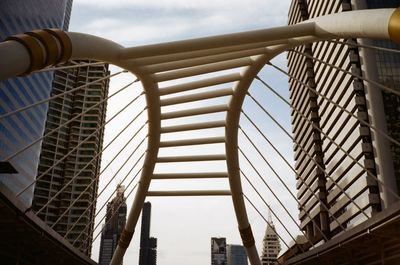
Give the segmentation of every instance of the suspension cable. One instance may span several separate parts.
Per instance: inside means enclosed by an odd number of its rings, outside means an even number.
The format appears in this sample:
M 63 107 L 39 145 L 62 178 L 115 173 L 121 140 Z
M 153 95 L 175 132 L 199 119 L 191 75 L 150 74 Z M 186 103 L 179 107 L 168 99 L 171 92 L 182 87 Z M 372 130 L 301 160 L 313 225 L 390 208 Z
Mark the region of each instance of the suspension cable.
M 100 82 L 111 78 L 112 77 L 116 76 L 124 72 L 125 71 L 119 71 L 119 72 L 100 78 L 77 87 L 72 89 L 56 95 L 42 100 L 40 100 L 34 103 L 20 108 L 2 115 L 0 116 L 0 120 L 1 120 L 7 117 L 27 110 L 38 105 L 48 102 L 52 100 L 63 96 L 69 94 L 86 87 L 90 85 L 99 83 Z
M 18 150 L 17 151 L 6 158 L 5 161 L 9 161 L 10 160 L 19 154 L 23 152 L 42 140 L 57 131 L 61 128 L 76 120 L 80 117 L 87 113 L 91 110 L 103 103 L 127 88 L 134 83 L 138 81 L 136 80 L 132 82 L 123 87 L 111 95 L 103 99 L 87 109 L 81 113 L 80 113 L 64 123 L 53 129 L 26 146 Z
M 97 211 L 94 216 L 94 220 L 100 214 L 102 209 L 106 206 L 107 203 L 111 198 L 115 192 L 114 190 L 113 193 L 109 196 L 108 200 L 104 203 L 100 209 L 100 210 Z M 143 165 L 136 173 L 132 179 L 130 181 L 126 187 L 126 191 L 142 170 L 143 169 Z M 92 224 L 91 222 L 87 223 L 85 227 L 74 241 L 72 244 L 74 245 L 75 243 L 80 237 L 83 233 L 88 227 L 88 226 Z M 104 215 L 98 223 L 93 229 L 94 232 L 106 217 L 106 215 Z M 125 180 L 127 176 L 128 175 L 133 171 L 134 167 L 133 166 L 124 178 Z M 138 160 L 139 161 L 141 160 L 146 152 L 144 152 Z M 133 191 L 132 189 L 131 193 Z M 94 242 L 94 240 L 91 241 Z
M 57 65 L 52 67 L 52 66 L 36 71 L 32 72 L 34 73 L 45 72 L 50 71 L 63 70 L 67 69 L 84 67 L 89 66 L 100 66 L 108 63 L 102 62 L 96 62 L 94 63 L 78 63 L 73 65 L 69 65 L 61 66 Z
M 347 113 L 358 120 L 361 123 L 369 127 L 393 143 L 400 147 L 400 142 L 389 135 L 382 130 L 363 120 L 358 117 L 349 111 L 320 93 L 316 92 L 317 93 L 323 98 L 327 100 L 331 103 L 338 107 L 343 111 Z M 349 71 L 343 69 L 334 65 L 304 53 L 293 50 L 293 52 L 319 62 L 330 67 L 341 71 L 354 77 L 361 79 L 374 85 L 380 86 L 384 91 L 385 89 L 383 88 L 389 88 L 376 82 L 354 74 Z M 400 92 L 392 88 L 390 88 L 389 92 L 393 93 L 399 96 L 400 96 Z
M 318 196 L 312 189 L 310 185 L 306 183 L 306 181 L 301 177 L 287 160 L 282 154 L 263 133 L 257 125 L 250 118 L 246 113 L 242 111 L 244 115 L 260 134 L 269 144 L 275 151 L 284 161 L 294 173 L 302 182 L 306 187 L 318 201 L 322 201 L 321 200 Z M 341 228 L 344 232 L 345 229 L 343 225 L 339 222 L 336 216 L 331 214 L 331 216 Z M 323 203 L 320 205 L 329 213 L 330 213 L 329 208 Z M 305 208 L 301 206 L 304 211 L 307 212 Z M 288 134 L 291 139 L 295 142 L 290 135 Z M 285 133 L 287 133 L 286 130 Z
M 96 180 L 97 182 L 104 171 L 103 169 L 96 177 L 92 179 L 91 183 L 86 187 L 84 191 L 81 192 L 78 196 L 69 206 L 58 218 L 52 225 L 51 228 L 53 228 L 67 213 L 75 204 L 81 197 L 91 186 Z M 119 168 L 108 183 L 105 188 L 109 187 L 108 186 L 111 182 L 117 175 L 131 158 L 136 152 L 138 149 L 140 147 L 147 137 L 144 137 L 143 139 L 136 147 L 121 166 Z M 123 149 L 127 147 L 131 141 L 129 141 L 123 148 Z M 111 164 L 114 159 L 110 162 L 109 162 L 107 166 Z M 114 158 L 118 156 L 121 153 L 118 153 Z M 74 176 L 73 178 L 74 178 L 78 176 Z M 93 199 L 96 200 L 96 198 Z
M 113 218 L 110 218 L 106 223 L 104 226 L 92 241 L 92 242 L 96 242 L 95 241 L 99 235 L 100 235 L 107 225 L 112 219 Z M 84 230 L 83 230 L 73 242 L 72 245 L 75 246 L 75 244 L 79 238 L 83 235 L 83 233 L 87 228 L 90 223 L 88 223 Z M 118 211 L 122 205 L 121 203 L 113 213 L 112 211 L 111 217 L 115 217 L 114 216 L 115 214 L 119 212 Z M 137 187 L 138 183 L 136 183 L 130 192 L 126 197 L 126 199 L 130 196 L 134 189 Z M 101 219 L 102 222 L 107 215 L 107 214 Z M 82 243 L 78 246 L 76 246 L 76 248 L 80 247 L 81 244 L 85 242 L 79 242 Z M 95 230 L 94 228 L 93 231 Z M 97 226 L 96 227 L 97 229 Z
M 311 244 L 313 247 L 314 245 L 313 243 L 306 233 L 302 230 L 300 226 L 297 222 L 292 216 L 285 205 L 282 202 L 273 190 L 267 183 L 263 178 L 259 172 L 251 162 L 244 152 L 242 151 L 240 147 L 238 147 L 238 149 L 248 163 L 257 174 L 262 181 L 265 185 L 282 207 L 288 215 L 290 218 L 296 225 L 302 233 L 307 239 Z
M 290 50 L 290 51 L 298 54 L 311 59 L 315 61 L 319 62 L 330 67 L 357 78 L 362 80 L 379 87 L 383 90 L 384 90 L 395 95 L 400 96 L 400 91 L 398 91 L 395 89 L 388 87 L 377 82 L 373 80 L 369 79 L 366 78 L 359 75 L 357 75 L 339 67 L 329 63 L 317 58 L 312 56 L 305 53 L 294 50 Z
M 345 41 L 331 40 L 327 40 L 325 41 L 337 44 L 346 45 L 352 47 L 358 47 L 371 49 L 381 51 L 387 52 L 400 53 L 400 50 L 388 48 L 376 46 L 364 44 L 362 44 L 352 41 Z
M 392 188 L 388 186 L 374 174 L 369 170 L 366 168 L 357 160 L 352 156 L 338 144 L 331 138 L 319 128 L 313 125 L 312 122 L 307 119 L 298 109 L 293 106 L 291 106 L 289 102 L 285 99 L 284 102 L 294 109 L 297 113 L 301 115 L 301 117 L 311 124 L 311 126 L 317 130 L 322 134 L 332 143 L 337 147 L 349 157 L 358 165 L 366 171 L 373 179 L 379 183 L 393 195 L 397 198 L 400 199 L 400 197 Z M 314 89 L 313 89 L 303 82 L 296 78 L 291 76 L 283 70 L 280 68 L 272 64 L 269 64 L 272 66 L 302 85 L 314 93 L 321 94 Z M 295 141 L 291 135 L 285 130 L 286 134 L 294 141 Z M 298 146 L 302 148 L 302 151 L 304 151 L 302 146 L 300 145 Z M 307 152 L 305 153 L 309 156 Z
M 278 233 L 275 228 L 271 225 L 261 212 L 249 198 L 249 197 L 245 196 L 247 195 L 243 193 L 243 196 L 247 201 L 264 221 L 267 223 L 267 227 L 270 226 L 275 233 L 287 248 L 290 249 L 289 245 L 283 239 Z M 278 259 L 278 257 L 277 256 L 276 262 L 280 265 L 282 264 Z M 264 253 L 264 239 L 263 242 L 263 249 L 262 253 Z M 260 260 L 262 257 L 261 255 Z
M 99 194 L 98 193 L 96 197 L 79 217 L 71 227 L 66 233 L 64 236 L 65 239 L 68 235 L 73 229 L 84 215 L 92 206 L 97 200 L 109 185 L 115 178 L 117 174 L 114 174 L 114 175 L 108 182 L 105 187 L 103 187 Z M 128 172 L 124 177 L 121 182 L 122 183 L 123 183 L 136 166 L 138 163 L 143 157 L 145 153 L 144 151 L 141 156 L 137 160 L 133 166 L 132 166 Z M 106 204 L 111 198 L 115 192 L 116 191 L 114 191 L 98 211 L 99 212 L 103 209 Z M 84 231 L 86 229 L 85 227 Z
M 79 143 L 71 150 L 54 164 L 49 168 L 45 171 L 32 182 L 18 193 L 16 196 L 18 197 L 30 187 L 36 183 L 36 182 L 42 178 L 56 166 L 69 156 L 71 154 L 77 150 L 81 145 L 87 141 L 93 136 L 100 130 L 103 128 L 127 108 L 140 97 L 143 93 L 139 95 L 120 110 L 112 117 L 98 128 L 92 133 Z M 102 152 L 106 149 L 104 149 L 100 152 Z M 88 164 L 84 167 L 86 168 Z M 109 145 L 105 146 L 108 147 Z M 142 112 L 144 111 L 143 109 Z
M 257 208 L 251 200 L 243 192 L 243 196 L 247 201 L 264 221 L 267 223 L 267 228 L 269 224 L 269 223 L 267 219 L 262 215 L 261 211 L 257 209 Z M 278 233 L 275 228 L 271 224 L 270 226 L 275 233 L 287 248 L 290 249 L 289 245 L 283 239 Z M 283 264 L 277 259 L 276 258 L 276 262 L 280 265 Z M 264 251 L 264 239 L 263 242 L 263 249 L 262 254 Z M 260 260 L 262 257 L 261 255 Z
M 95 237 L 92 241 L 93 242 L 95 241 L 107 225 L 110 221 L 112 218 L 104 225 L 104 226 L 100 231 Z M 127 189 L 133 182 L 133 181 L 139 174 L 143 168 L 141 168 L 127 186 Z M 129 197 L 135 189 L 137 187 L 138 183 L 135 183 L 134 187 L 132 189 L 128 194 L 126 197 L 126 199 L 129 198 Z M 106 217 L 106 215 L 103 216 L 103 217 L 95 227 L 93 230 L 94 232 L 97 228 Z M 114 216 L 119 209 L 121 205 L 117 208 L 117 210 L 111 215 Z M 73 244 L 75 244 L 75 240 Z
M 365 217 L 369 218 L 367 214 L 362 209 L 354 200 L 351 196 L 349 196 L 345 190 L 334 180 L 322 166 L 318 164 L 314 157 L 313 157 L 296 141 L 294 139 L 282 126 L 278 126 L 283 130 L 284 130 L 289 137 L 300 147 L 301 146 L 302 151 L 304 151 L 309 158 L 315 163 L 315 165 L 325 173 L 327 178 L 329 178 L 334 184 L 356 207 Z M 311 124 L 313 128 L 315 128 L 329 140 L 334 144 L 338 146 L 339 148 L 339 145 L 334 142 L 331 138 L 324 133 L 323 134 L 322 130 L 313 125 L 312 122 L 307 119 L 304 114 L 300 113 L 299 113 L 305 120 Z M 252 97 L 250 93 L 248 93 L 248 94 L 259 107 L 276 123 L 277 122 L 267 110 L 253 97 Z M 346 155 L 350 156 L 355 162 L 356 160 L 346 151 L 344 151 Z M 361 167 L 364 169 L 363 165 Z
M 59 195 L 83 172 L 90 164 L 91 163 L 101 155 L 105 149 L 103 149 L 94 156 L 84 167 L 80 169 L 78 173 L 60 189 L 45 205 L 40 208 L 40 210 L 35 213 L 38 214 L 54 200 L 55 200 L 58 195 Z M 122 111 L 123 110 L 131 104 L 130 102 Z M 107 145 L 108 148 L 111 145 Z M 40 175 L 43 176 L 44 174 Z M 139 116 L 138 114 L 137 118 Z M 54 164 L 53 168 L 55 166 Z M 37 179 L 36 180 L 37 182 Z
M 268 225 L 271 225 L 261 212 L 245 193 L 243 191 L 243 196 L 250 204 L 253 208 Z M 276 228 L 273 228 L 273 230 L 279 238 L 288 249 L 290 249 L 289 245 L 288 244 L 278 232 L 277 230 L 276 232 Z M 285 226 L 283 225 L 282 224 L 280 220 L 278 221 L 290 236 L 292 238 L 294 238 L 289 232 Z M 271 208 L 268 204 L 268 209 L 272 209 Z M 275 216 L 276 217 L 275 213 L 271 213 Z M 276 218 L 277 220 L 280 218 Z M 271 212 L 273 211 L 271 210 L 270 210 Z
M 367 126 L 390 141 L 398 146 L 400 146 L 400 142 L 395 139 L 377 127 L 361 119 L 345 108 L 341 106 L 321 93 L 317 92 L 317 90 L 315 90 L 315 92 L 330 103 L 333 104 L 341 110 L 348 114 L 364 125 Z M 347 71 L 336 66 L 325 62 L 314 57 L 310 56 L 311 58 L 309 59 L 313 59 L 322 63 L 330 67 L 343 70 L 344 73 L 351 75 L 354 77 L 359 78 L 357 75 L 355 75 L 349 71 Z M 309 57 L 309 55 L 308 54 L 296 52 L 297 53 L 304 56 Z M 400 93 L 399 91 L 399 95 L 400 97 Z M 290 77 L 293 78 L 295 77 Z
M 263 160 L 279 180 L 295 201 L 298 205 L 302 205 L 301 204 L 300 202 L 282 179 L 271 164 L 269 163 L 265 157 L 254 143 L 246 133 L 240 126 L 239 128 L 245 136 L 247 139 L 256 150 Z M 315 220 L 311 216 L 308 211 L 304 209 L 307 216 L 315 226 L 317 228 L 318 232 L 320 232 L 322 237 L 327 241 L 328 241 L 328 239 L 317 224 Z M 322 204 L 324 204 L 320 198 L 319 201 Z M 311 191 L 316 195 L 312 190 Z
M 79 175 L 89 164 L 90 163 L 101 154 L 104 150 L 100 151 L 102 152 L 97 153 L 95 157 L 80 170 L 74 177 L 65 184 L 40 210 L 35 213 L 39 214 L 44 208 L 48 206 L 50 202 L 51 202 L 70 184 L 76 179 Z M 74 147 L 73 151 L 77 149 L 81 144 L 91 137 L 100 129 L 110 122 L 135 101 L 135 98 L 134 100 L 130 102 L 113 116 L 110 120 L 106 122 L 90 135 L 85 139 L 78 145 Z M 65 156 L 60 160 L 57 161 L 51 168 L 55 167 L 57 165 L 68 156 L 73 152 L 71 151 Z M 34 182 L 34 183 L 39 179 L 41 178 L 51 170 L 47 170 L 39 176 Z M 29 185 L 33 185 L 33 182 L 32 184 Z

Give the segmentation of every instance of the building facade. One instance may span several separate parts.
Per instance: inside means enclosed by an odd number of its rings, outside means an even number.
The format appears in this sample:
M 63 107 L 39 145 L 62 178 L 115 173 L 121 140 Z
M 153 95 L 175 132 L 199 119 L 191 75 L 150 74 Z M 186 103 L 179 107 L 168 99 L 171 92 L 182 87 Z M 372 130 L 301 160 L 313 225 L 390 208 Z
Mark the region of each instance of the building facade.
M 115 198 L 107 204 L 105 224 L 102 231 L 100 246 L 99 259 L 99 265 L 108 265 L 111 261 L 114 252 L 116 248 L 122 231 L 125 225 L 126 221 L 127 207 L 126 203 L 126 199 L 124 196 L 124 186 L 118 185 L 116 194 Z
M 100 169 L 103 136 L 106 112 L 106 98 L 108 94 L 108 79 L 88 85 L 72 93 L 66 94 L 50 101 L 45 130 L 45 134 L 51 131 L 56 130 L 43 140 L 38 171 L 38 178 L 34 192 L 33 209 L 41 219 L 63 236 L 86 254 L 90 255 L 91 251 L 98 184 Z M 99 79 L 109 74 L 108 65 L 94 65 L 64 70 L 59 70 L 55 76 L 51 96 L 57 95 Z M 63 124 L 74 119 L 65 126 L 55 129 Z
M 226 238 L 218 238 L 212 237 L 211 240 L 211 265 L 227 265 L 226 242 Z
M 237 245 L 227 244 L 226 248 L 227 264 L 228 265 L 248 265 L 248 260 L 247 255 L 245 249 L 242 245 Z
M 261 260 L 261 264 L 264 265 L 272 265 L 277 264 L 277 260 L 281 247 L 278 235 L 277 234 L 270 213 L 269 215 L 269 219 L 267 225 L 266 231 L 263 239 L 263 243 L 262 254 L 260 258 Z
M 4 40 L 9 36 L 40 28 L 65 28 L 68 24 L 72 0 L 40 0 L 34 1 L 12 0 L 1 0 L 0 5 L 0 41 Z M 6 162 L 11 156 L 43 135 L 48 105 L 44 103 L 43 104 L 0 120 L 0 162 Z M 53 72 L 31 74 L 26 77 L 11 78 L 0 82 L 0 115 L 13 111 L 49 97 L 52 88 Z M 4 167 L 4 163 L 0 169 L 0 182 L 13 192 L 17 193 L 33 182 L 36 178 L 40 152 L 41 140 L 37 143 L 9 160 L 10 165 L 17 173 L 10 174 L 10 170 Z M 31 206 L 33 195 L 33 186 L 19 197 L 27 207 Z
M 378 127 L 383 127 L 375 123 L 379 114 L 386 121 L 385 128 L 392 137 L 399 140 L 399 126 L 400 111 L 398 107 L 399 97 L 382 93 L 373 94 L 370 85 L 360 79 L 338 70 L 336 67 L 347 70 L 358 76 L 367 75 L 368 79 L 375 76 L 378 82 L 399 88 L 399 58 L 394 59 L 380 53 L 370 56 L 356 46 L 343 44 L 343 42 L 363 42 L 357 39 L 324 41 L 297 47 L 288 54 L 290 97 L 292 108 L 292 128 L 294 140 L 295 164 L 300 215 L 300 226 L 315 244 L 323 239 L 321 231 L 329 238 L 341 232 L 343 228 L 351 227 L 365 220 L 389 205 L 391 200 L 388 192 L 373 179 L 365 169 L 396 189 L 400 182 L 398 166 L 400 159 L 398 147 L 377 140 L 381 137 L 374 134 L 369 127 L 363 124 L 325 99 L 321 95 L 333 101 L 366 122 L 374 124 Z M 355 9 L 396 6 L 400 5 L 399 1 L 357 1 L 335 0 L 329 1 L 307 0 L 297 0 L 292 2 L 289 12 L 289 24 L 294 24 L 312 18 L 333 13 L 344 12 Z M 352 158 L 331 142 L 333 141 L 342 147 Z M 385 159 L 375 150 L 383 150 Z M 353 157 L 357 160 L 363 167 L 354 162 Z M 335 67 L 325 64 L 320 61 L 327 62 Z M 389 45 L 386 41 L 380 45 Z M 369 73 L 364 69 L 369 66 Z
M 151 216 L 151 202 L 145 202 L 143 206 L 142 213 L 141 233 L 140 238 L 139 265 L 157 265 L 157 238 L 151 237 L 150 238 Z

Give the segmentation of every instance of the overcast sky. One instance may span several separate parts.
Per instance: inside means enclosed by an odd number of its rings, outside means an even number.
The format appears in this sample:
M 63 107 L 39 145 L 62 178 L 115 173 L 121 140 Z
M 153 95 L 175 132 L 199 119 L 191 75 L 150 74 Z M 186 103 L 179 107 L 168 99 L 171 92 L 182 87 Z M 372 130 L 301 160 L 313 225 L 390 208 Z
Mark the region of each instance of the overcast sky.
M 191 38 L 285 25 L 287 21 L 287 13 L 291 0 L 248 0 L 210 1 L 160 0 L 156 1 L 140 0 L 74 0 L 70 25 L 70 31 L 83 32 L 110 39 L 127 47 L 160 42 Z M 203 198 L 160 198 L 152 199 L 152 214 L 151 235 L 158 238 L 158 265 L 199 265 L 210 264 L 210 237 L 227 237 L 227 243 L 241 244 L 231 198 Z M 292 142 L 275 126 L 264 115 L 251 101 L 246 100 L 244 107 L 246 111 L 253 113 L 253 118 L 257 121 L 262 121 L 263 130 L 268 131 L 268 136 L 291 162 L 293 156 L 291 152 Z M 283 103 L 275 98 L 255 81 L 250 91 L 265 105 L 290 132 L 290 111 Z M 295 184 L 294 175 L 250 125 L 243 119 L 242 126 L 261 149 L 266 150 L 269 160 L 292 190 Z M 296 226 L 283 211 L 266 187 L 242 159 L 241 166 L 254 181 L 264 197 L 272 206 L 293 234 L 299 234 Z M 254 162 L 272 187 L 280 194 L 280 198 L 292 213 L 293 217 L 297 220 L 297 211 L 295 202 L 279 183 L 277 179 L 258 157 Z M 136 85 L 109 101 L 107 119 L 134 96 L 141 92 L 140 86 Z M 266 224 L 248 204 L 247 210 L 260 254 Z M 288 93 L 286 77 L 270 69 L 264 69 L 260 75 L 286 97 Z M 124 264 L 138 264 L 140 225 L 139 221 L 133 241 L 127 252 Z M 122 118 L 115 125 L 106 127 L 105 144 L 109 142 L 121 127 L 141 109 L 131 108 L 129 115 Z M 124 159 L 118 158 L 101 176 L 100 189 L 118 170 Z M 102 161 L 104 167 L 130 137 L 126 137 L 104 153 Z M 244 192 L 252 198 L 259 209 L 267 216 L 267 208 L 242 179 Z M 110 93 L 114 92 L 135 77 L 125 74 L 111 81 Z M 175 183 L 168 184 L 164 183 L 156 183 L 155 188 L 164 189 L 176 189 Z M 97 261 L 99 249 L 99 237 L 94 244 L 92 258 Z M 111 192 L 109 188 L 98 201 L 98 210 Z M 290 238 L 274 218 L 280 234 L 290 243 Z M 285 54 L 274 61 L 281 66 L 285 65 Z M 250 145 L 241 137 L 240 143 L 251 153 Z M 123 178 L 123 174 L 109 185 L 114 188 Z M 145 130 L 131 145 L 130 152 L 145 133 Z M 209 187 L 208 183 L 196 183 L 197 187 Z M 225 165 L 215 164 L 209 168 L 223 168 Z M 226 187 L 226 183 L 215 183 L 216 187 Z M 133 195 L 128 198 L 128 208 L 130 208 Z M 140 152 L 131 159 L 138 159 Z M 142 119 L 135 126 L 140 126 Z M 99 217 L 105 215 L 103 210 Z M 112 67 L 113 72 L 119 70 Z M 138 150 L 144 150 L 144 145 Z

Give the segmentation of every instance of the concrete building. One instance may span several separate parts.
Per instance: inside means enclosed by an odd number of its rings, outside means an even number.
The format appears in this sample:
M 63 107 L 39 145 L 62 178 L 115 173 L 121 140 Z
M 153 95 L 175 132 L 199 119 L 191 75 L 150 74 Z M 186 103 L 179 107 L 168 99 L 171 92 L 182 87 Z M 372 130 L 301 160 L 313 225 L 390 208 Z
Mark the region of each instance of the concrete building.
M 126 199 L 124 196 L 124 186 L 118 185 L 116 195 L 107 205 L 105 224 L 102 231 L 101 239 L 100 244 L 99 261 L 99 265 L 108 265 L 110 262 L 120 237 L 120 235 L 125 225 L 126 221 L 127 207 L 126 203 Z
M 43 140 L 38 171 L 38 176 L 44 175 L 36 182 L 33 205 L 33 210 L 38 212 L 38 216 L 51 226 L 56 222 L 54 229 L 64 236 L 68 231 L 67 239 L 85 253 L 90 254 L 91 250 L 95 212 L 101 156 L 106 109 L 106 102 L 101 101 L 107 97 L 108 91 L 108 79 L 104 81 L 89 85 L 85 88 L 52 100 L 49 104 L 49 109 L 47 116 L 45 134 L 78 115 L 86 112 L 78 118 L 57 130 Z M 108 65 L 97 65 L 95 66 L 88 66 L 58 71 L 53 82 L 52 96 L 57 95 L 105 76 L 109 74 Z M 66 185 L 75 177 L 71 184 Z M 59 160 L 68 154 L 67 158 Z M 73 202 L 80 196 L 77 202 Z
M 324 99 L 319 94 L 324 95 L 361 119 L 387 131 L 394 138 L 399 140 L 400 122 L 399 97 L 384 93 L 361 80 L 318 61 L 322 60 L 340 68 L 350 71 L 356 75 L 366 77 L 395 88 L 400 89 L 400 56 L 382 52 L 374 53 L 336 42 L 324 41 L 295 48 L 293 52 L 288 52 L 288 62 L 289 74 L 293 77 L 289 80 L 292 109 L 292 126 L 294 140 L 295 163 L 300 214 L 300 226 L 315 243 L 323 240 L 320 230 L 329 238 L 335 236 L 345 228 L 352 227 L 385 208 L 393 201 L 393 196 L 373 179 L 369 177 L 365 168 L 395 190 L 399 185 L 399 167 L 400 157 L 399 148 L 392 145 L 380 135 L 376 134 L 368 127 Z M 399 1 L 356 1 L 336 0 L 328 1 L 306 0 L 297 0 L 292 2 L 289 12 L 289 24 L 293 24 L 312 18 L 328 14 L 356 9 L 399 6 Z M 331 142 L 331 140 L 338 144 L 366 168 L 356 164 L 353 159 Z M 374 42 L 375 45 L 394 46 L 386 42 Z M 338 183 L 344 192 L 340 190 L 334 182 Z M 347 40 L 359 43 L 363 40 Z M 315 199 L 314 192 L 321 200 Z M 329 215 L 324 206 L 329 209 Z M 307 120 L 300 113 L 306 116 Z
M 45 126 L 46 114 L 49 107 L 46 103 L 0 120 L 0 184 L 4 185 L 14 193 L 17 193 L 33 182 L 36 178 L 40 151 L 41 141 L 14 157 L 7 163 L 9 157 L 42 136 Z M 40 28 L 58 28 L 63 29 L 68 27 L 72 0 L 40 0 L 34 1 L 12 0 L 1 0 L 0 5 L 0 42 L 9 36 Z M 0 115 L 10 112 L 43 99 L 48 98 L 52 87 L 53 73 L 47 72 L 33 74 L 26 77 L 16 77 L 0 82 Z M 19 197 L 26 206 L 31 207 L 34 185 Z
M 212 237 L 211 240 L 211 265 L 227 265 L 226 242 L 226 238 L 218 238 Z
M 145 202 L 143 206 L 142 213 L 142 220 L 141 229 L 140 242 L 139 265 L 157 265 L 157 239 L 153 237 L 150 237 L 151 215 L 151 202 Z
M 269 212 L 269 216 L 266 231 L 263 239 L 263 243 L 262 254 L 260 258 L 261 260 L 261 264 L 264 265 L 275 265 L 281 248 L 279 238 L 276 232 L 275 227 L 272 220 L 271 214 Z
M 228 244 L 226 247 L 227 265 L 248 265 L 248 260 L 247 255 L 245 249 L 242 245 L 236 245 Z

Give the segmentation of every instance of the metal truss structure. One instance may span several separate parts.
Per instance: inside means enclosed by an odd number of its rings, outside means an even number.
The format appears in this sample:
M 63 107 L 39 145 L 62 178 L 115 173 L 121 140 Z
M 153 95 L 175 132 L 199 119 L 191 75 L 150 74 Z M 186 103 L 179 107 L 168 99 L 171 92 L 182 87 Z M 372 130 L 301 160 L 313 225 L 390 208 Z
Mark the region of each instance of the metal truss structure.
M 238 145 L 239 120 L 243 103 L 250 85 L 264 65 L 276 56 L 296 46 L 323 40 L 343 38 L 380 38 L 400 42 L 400 10 L 388 9 L 345 12 L 317 18 L 296 25 L 165 43 L 126 48 L 109 40 L 85 34 L 55 30 L 40 30 L 11 37 L 0 45 L 0 79 L 6 79 L 14 75 L 25 75 L 37 70 L 71 60 L 96 60 L 116 65 L 134 74 L 143 85 L 147 104 L 148 124 L 147 150 L 138 188 L 127 222 L 111 264 L 115 265 L 120 264 L 132 238 L 144 201 L 147 196 L 231 196 L 241 237 L 252 265 L 260 265 L 260 259 L 256 249 L 250 223 L 247 216 L 241 184 Z M 190 179 L 203 178 L 207 179 L 228 178 L 231 190 L 149 191 L 151 180 L 158 179 Z M 187 161 L 216 161 L 226 161 L 227 172 L 209 173 L 191 172 L 176 174 L 153 174 L 156 163 L 177 163 Z M 225 154 L 218 154 L 163 157 L 159 156 L 159 149 L 165 147 L 177 147 L 193 145 L 208 145 L 222 142 L 225 146 Z M 169 141 L 161 141 L 161 135 L 166 133 L 198 130 L 207 128 L 224 128 L 226 136 Z M 225 119 L 198 123 L 191 123 L 172 126 L 162 126 L 162 120 L 213 113 L 226 113 Z M 229 95 L 230 99 L 228 105 L 214 105 L 206 107 L 193 107 L 197 101 L 216 98 Z M 173 96 L 176 93 L 214 86 L 226 83 L 226 88 L 180 96 Z M 179 109 L 171 112 L 163 112 L 161 107 L 177 105 Z M 165 81 L 174 81 L 173 85 L 162 87 L 158 84 Z M 211 77 L 203 78 L 203 74 L 216 73 Z M 198 79 L 186 81 L 187 77 Z

